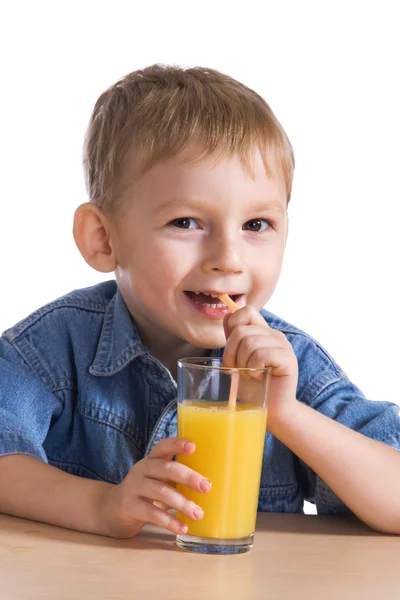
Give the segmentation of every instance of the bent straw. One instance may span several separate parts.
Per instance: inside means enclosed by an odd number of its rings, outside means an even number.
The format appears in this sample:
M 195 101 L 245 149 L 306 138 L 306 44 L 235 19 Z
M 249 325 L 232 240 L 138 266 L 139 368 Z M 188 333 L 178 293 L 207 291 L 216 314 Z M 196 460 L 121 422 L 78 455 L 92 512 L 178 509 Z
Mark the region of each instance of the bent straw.
M 223 294 L 219 296 L 218 295 L 219 301 L 220 300 L 230 308 L 232 312 L 238 311 L 239 307 L 232 299 L 228 294 Z
M 231 376 L 231 384 L 228 403 L 228 410 L 235 410 L 236 406 L 237 395 L 239 383 L 239 372 L 234 372 Z M 233 312 L 237 311 L 239 308 L 237 304 L 232 300 L 228 294 L 222 294 L 218 296 L 219 300 L 228 306 L 231 310 Z

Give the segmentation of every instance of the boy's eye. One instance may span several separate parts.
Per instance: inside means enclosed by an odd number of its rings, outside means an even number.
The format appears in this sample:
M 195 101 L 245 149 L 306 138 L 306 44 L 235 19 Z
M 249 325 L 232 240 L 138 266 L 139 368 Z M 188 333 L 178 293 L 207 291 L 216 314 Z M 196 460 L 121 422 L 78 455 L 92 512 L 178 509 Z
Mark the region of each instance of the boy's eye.
M 194 229 L 198 228 L 198 225 L 196 220 L 192 218 L 184 217 L 185 218 L 180 218 L 172 220 L 170 224 L 178 228 L 183 229 Z
M 243 225 L 243 229 L 255 232 L 260 232 L 264 231 L 270 227 L 271 227 L 270 223 L 265 219 L 253 219 L 249 221 L 248 221 Z

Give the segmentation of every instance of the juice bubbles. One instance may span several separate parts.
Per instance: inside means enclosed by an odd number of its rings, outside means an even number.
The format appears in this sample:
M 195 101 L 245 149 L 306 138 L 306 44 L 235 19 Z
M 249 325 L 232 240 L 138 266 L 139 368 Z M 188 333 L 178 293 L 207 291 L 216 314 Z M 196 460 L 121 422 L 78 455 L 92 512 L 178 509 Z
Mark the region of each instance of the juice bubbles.
M 178 511 L 177 518 L 189 525 L 188 535 L 207 538 L 232 539 L 244 538 L 254 533 L 257 509 L 267 414 L 266 408 L 250 404 L 237 404 L 235 410 L 229 410 L 226 402 L 203 402 L 186 400 L 178 405 L 178 437 L 192 441 L 197 445 L 193 455 L 177 457 L 178 462 L 186 465 L 201 474 L 212 482 L 212 489 L 206 494 L 201 494 L 181 485 L 177 485 L 177 490 L 204 509 L 204 517 L 199 521 L 193 521 Z

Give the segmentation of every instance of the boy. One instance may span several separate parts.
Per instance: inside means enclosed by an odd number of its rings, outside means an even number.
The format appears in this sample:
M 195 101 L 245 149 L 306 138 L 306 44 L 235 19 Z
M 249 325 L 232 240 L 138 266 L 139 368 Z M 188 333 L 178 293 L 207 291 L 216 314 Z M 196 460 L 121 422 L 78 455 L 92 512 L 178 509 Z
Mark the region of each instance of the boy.
M 196 451 L 190 440 L 176 440 L 176 362 L 179 357 L 223 354 L 225 366 L 272 367 L 268 423 L 258 509 L 263 511 L 302 512 L 304 499 L 315 501 L 319 514 L 354 513 L 376 531 L 400 533 L 400 450 L 398 407 L 389 403 L 367 401 L 323 348 L 302 331 L 262 309 L 273 292 L 280 273 L 288 231 L 287 205 L 290 199 L 294 162 L 291 145 L 268 105 L 256 93 L 227 76 L 209 69 L 154 66 L 128 75 L 99 96 L 87 132 L 84 161 L 89 200 L 75 211 L 74 238 L 86 262 L 100 272 L 115 272 L 116 280 L 73 292 L 40 309 L 3 334 L 0 343 L 0 511 L 74 529 L 118 537 L 134 536 L 147 521 L 179 534 L 187 530 L 167 509 L 178 509 L 193 519 L 202 519 L 203 510 L 176 491 L 175 482 L 206 494 L 213 483 L 171 458 Z M 215 296 L 228 292 L 241 309 L 232 314 Z

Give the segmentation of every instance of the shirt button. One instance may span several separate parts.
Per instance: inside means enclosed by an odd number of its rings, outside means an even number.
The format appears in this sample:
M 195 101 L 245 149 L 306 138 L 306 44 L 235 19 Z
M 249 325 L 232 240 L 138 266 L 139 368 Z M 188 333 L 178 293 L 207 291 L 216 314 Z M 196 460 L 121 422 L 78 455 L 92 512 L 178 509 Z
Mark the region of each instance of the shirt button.
M 161 378 L 162 376 L 162 374 L 159 368 L 155 367 L 153 367 L 151 371 L 153 377 L 157 378 Z

